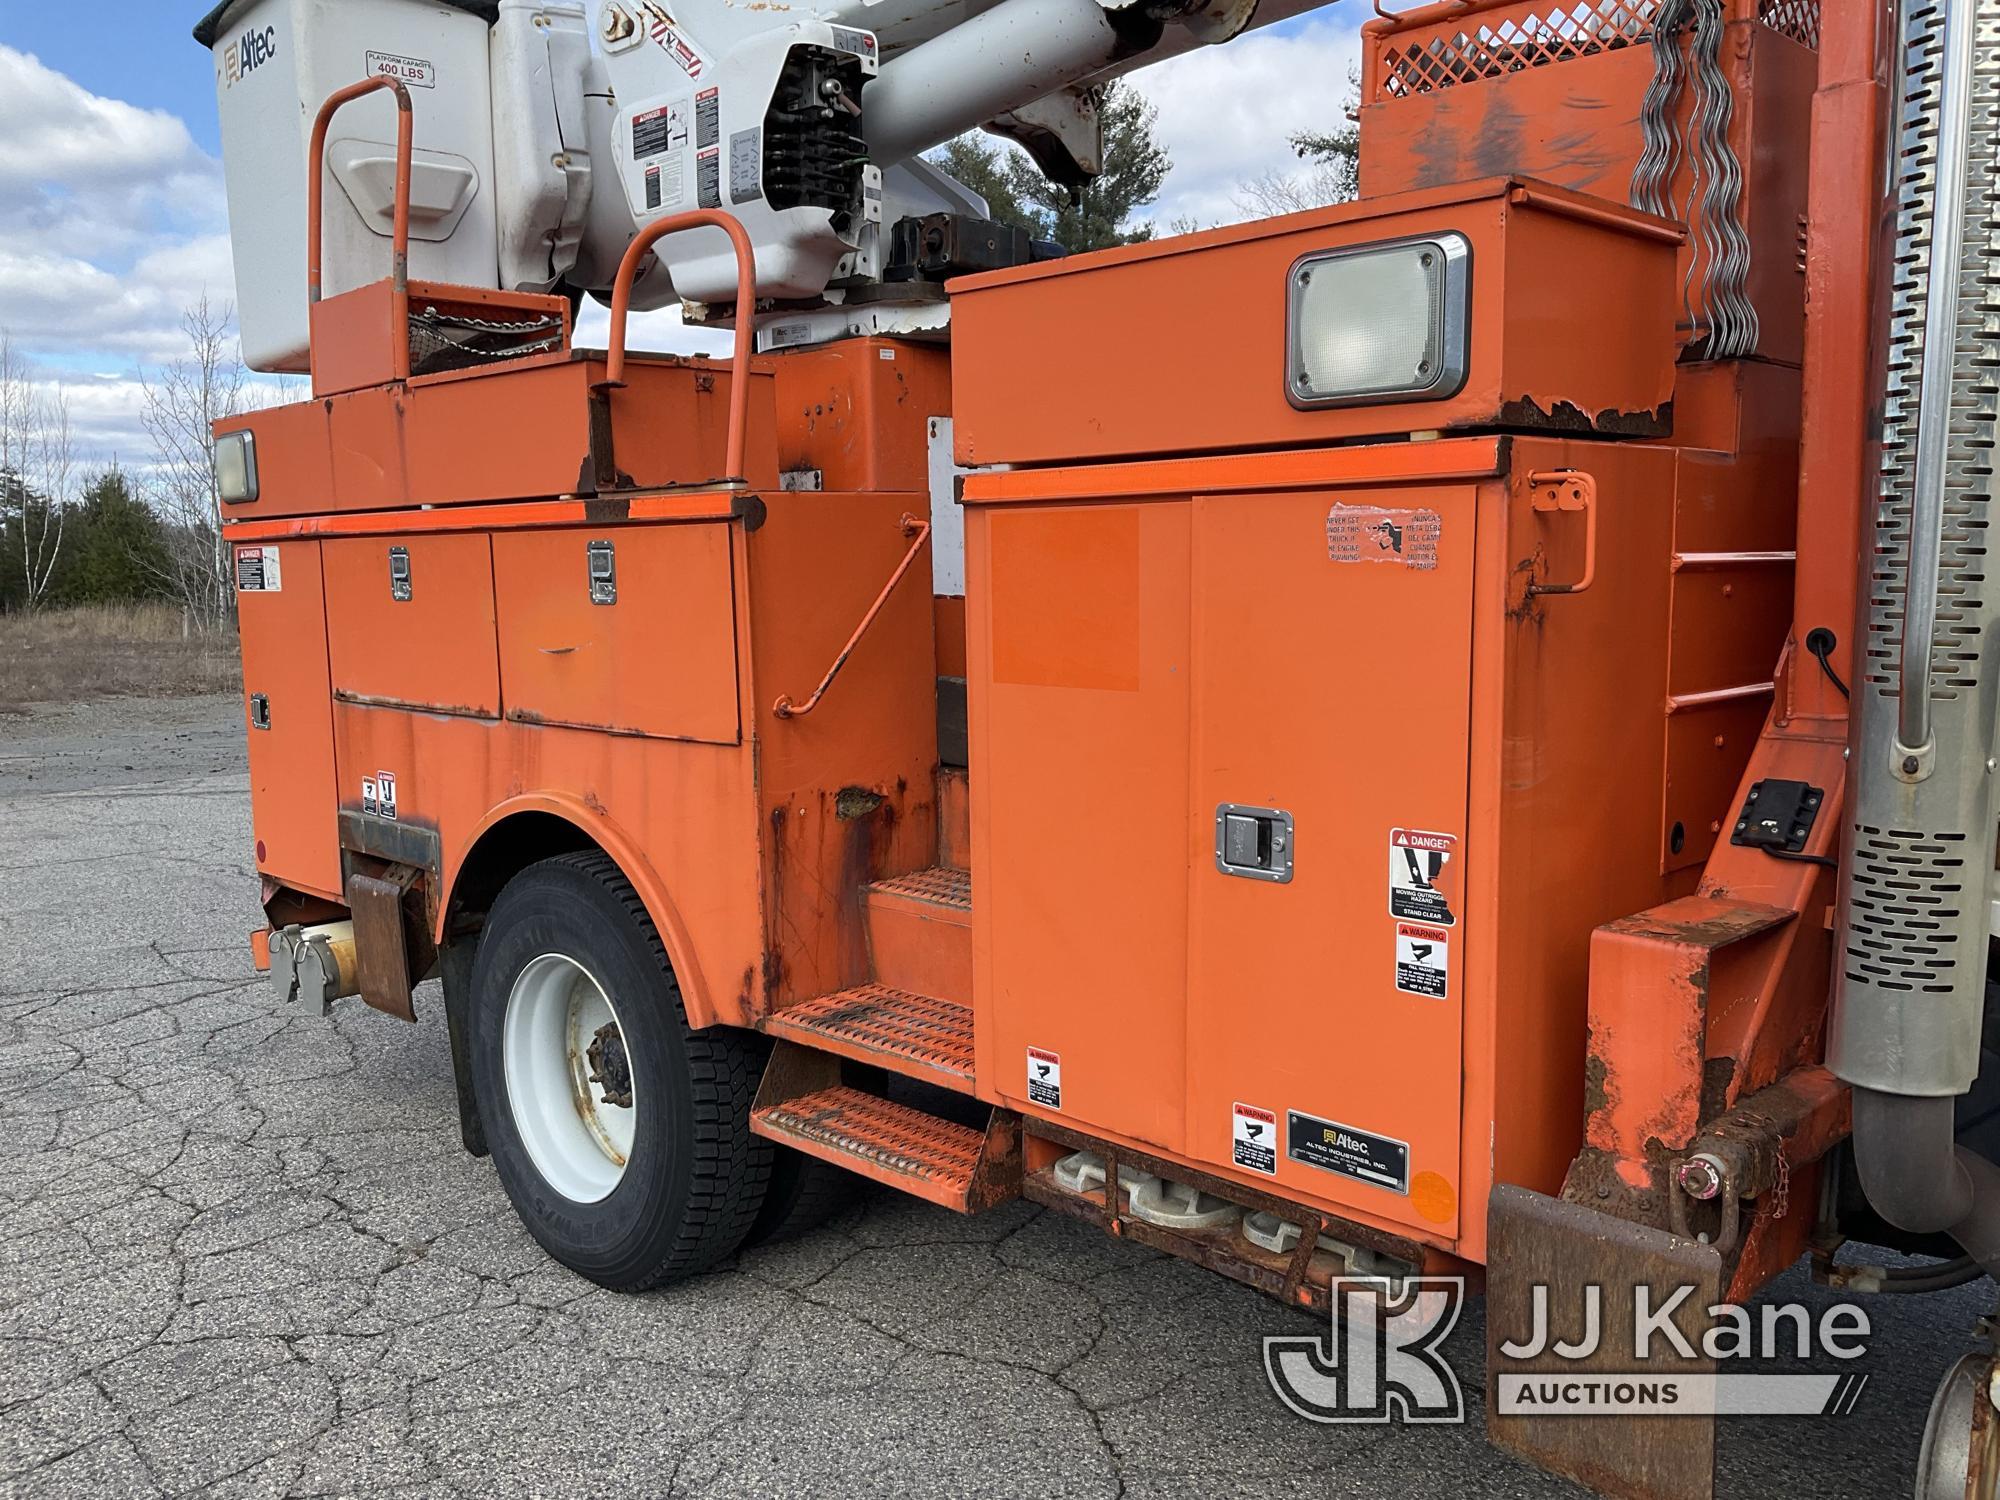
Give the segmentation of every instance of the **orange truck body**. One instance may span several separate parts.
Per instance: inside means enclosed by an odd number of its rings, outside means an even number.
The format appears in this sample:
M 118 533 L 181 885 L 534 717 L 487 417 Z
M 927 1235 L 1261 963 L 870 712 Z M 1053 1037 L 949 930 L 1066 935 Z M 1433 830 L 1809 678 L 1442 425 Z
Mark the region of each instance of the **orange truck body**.
M 1498 66 L 1470 43 L 1546 7 L 1448 4 L 1371 24 L 1364 74 L 1360 202 L 954 282 L 951 348 L 878 337 L 748 362 L 747 473 L 723 481 L 731 370 L 701 359 L 637 358 L 605 391 L 603 356 L 572 351 L 445 377 L 376 378 L 390 302 L 377 288 L 325 304 L 334 379 L 315 399 L 222 424 L 250 429 L 264 457 L 262 496 L 229 518 L 242 593 L 246 693 L 268 694 L 270 727 L 250 729 L 258 865 L 271 900 L 338 906 L 348 879 L 389 864 L 415 875 L 431 943 L 449 944 L 535 853 L 587 842 L 609 852 L 641 897 L 668 950 L 692 1022 L 760 1029 L 814 1051 L 910 1073 L 993 1106 L 995 1127 L 939 1145 L 930 1169 L 841 1149 L 807 1120 L 780 1138 L 955 1207 L 992 1200 L 968 1183 L 997 1160 L 1017 1191 L 1143 1234 L 1110 1205 L 1078 1207 L 1051 1174 L 1078 1144 L 1185 1178 L 1410 1263 L 1465 1269 L 1488 1260 L 1489 1202 L 1499 1185 L 1666 1221 L 1665 1162 L 1761 1091 L 1788 1086 L 1803 1101 L 1788 1200 L 1762 1218 L 1733 1274 L 1739 1296 L 1803 1247 L 1820 1153 L 1845 1127 L 1817 1066 L 1827 962 L 1825 871 L 1731 848 L 1730 827 L 1748 784 L 1799 776 L 1839 796 L 1845 707 L 1802 672 L 1795 633 L 1850 620 L 1864 338 L 1853 317 L 1807 297 L 1806 226 L 1826 251 L 1813 298 L 1866 296 L 1874 167 L 1811 178 L 1793 163 L 1868 161 L 1874 24 L 1830 28 L 1821 45 L 1816 8 L 1735 5 L 1726 48 L 1762 339 L 1754 358 L 1690 361 L 1687 234 L 1626 206 L 1651 51 L 1582 28 Z M 1450 232 L 1470 245 L 1470 357 L 1464 382 L 1439 400 L 1302 410 L 1285 398 L 1286 277 L 1303 254 Z M 934 441 L 954 423 L 966 586 L 946 599 L 915 581 L 884 590 L 932 509 Z M 1283 809 L 1295 834 L 1293 879 L 1231 879 L 1217 868 L 1218 808 Z M 1239 1249 L 1234 1275 L 1323 1306 L 1305 1261 Z M 964 680 L 970 771 L 940 762 L 938 682 Z M 793 1057 L 760 1106 L 833 1076 Z M 615 557 L 615 603 L 593 596 L 592 549 Z M 1833 520 L 1810 544 L 1799 523 L 1819 484 Z M 1370 1144 L 1360 1170 L 1329 1165 L 1350 1130 Z M 1238 1125 L 1276 1129 L 1269 1157 L 1242 1149 Z M 805 716 L 790 715 L 838 661 L 840 675 Z

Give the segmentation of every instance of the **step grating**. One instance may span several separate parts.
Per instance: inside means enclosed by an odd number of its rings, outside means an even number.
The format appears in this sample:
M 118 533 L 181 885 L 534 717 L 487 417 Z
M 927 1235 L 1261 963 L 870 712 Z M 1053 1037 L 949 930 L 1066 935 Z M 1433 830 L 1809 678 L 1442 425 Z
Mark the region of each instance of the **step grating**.
M 973 1077 L 973 1029 L 970 1008 L 951 1001 L 908 992 L 877 984 L 866 984 L 804 1002 L 771 1016 L 764 1024 L 766 1031 L 819 1049 L 862 1060 L 875 1061 L 900 1073 L 969 1092 Z
M 986 1140 L 982 1132 L 846 1086 L 835 1086 L 757 1110 L 752 1118 L 758 1134 L 782 1141 L 839 1164 L 874 1169 L 872 1175 L 902 1180 L 899 1184 L 934 1201 L 956 1203 L 968 1198 Z
M 946 867 L 935 867 L 874 883 L 868 887 L 870 893 L 921 901 L 969 912 L 972 905 L 970 872 Z

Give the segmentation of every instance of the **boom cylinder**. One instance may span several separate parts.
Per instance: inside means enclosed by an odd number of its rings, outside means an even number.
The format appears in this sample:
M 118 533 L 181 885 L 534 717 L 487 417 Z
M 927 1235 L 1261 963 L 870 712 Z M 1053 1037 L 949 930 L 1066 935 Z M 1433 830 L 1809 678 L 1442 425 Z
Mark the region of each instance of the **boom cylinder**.
M 1159 39 L 1161 25 L 1132 13 L 1132 23 L 1150 30 L 1134 47 L 1097 0 L 1004 0 L 993 8 L 885 63 L 867 87 L 863 126 L 872 159 L 883 164 L 904 160 L 990 119 L 1033 102 Z

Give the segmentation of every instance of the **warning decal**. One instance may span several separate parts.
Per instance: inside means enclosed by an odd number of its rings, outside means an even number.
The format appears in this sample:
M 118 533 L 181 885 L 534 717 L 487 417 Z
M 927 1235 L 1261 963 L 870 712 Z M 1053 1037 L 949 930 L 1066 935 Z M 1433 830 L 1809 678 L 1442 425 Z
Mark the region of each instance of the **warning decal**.
M 1235 1166 L 1270 1175 L 1276 1174 L 1277 1119 L 1273 1112 L 1236 1102 L 1232 1107 L 1232 1160 Z
M 1027 1047 L 1027 1097 L 1031 1103 L 1053 1109 L 1062 1109 L 1061 1062 L 1059 1054 L 1032 1047 Z
M 279 549 L 275 546 L 251 547 L 238 547 L 235 552 L 236 585 L 239 592 L 282 592 L 282 578 Z
M 397 804 L 396 781 L 393 773 L 379 771 L 373 778 L 363 778 L 362 785 L 363 812 L 392 820 L 397 819 Z
M 1408 1144 L 1291 1110 L 1287 1122 L 1287 1155 L 1307 1165 L 1407 1195 L 1409 1188 L 1409 1151 Z
M 1396 930 L 1396 965 L 1395 988 L 1404 993 L 1438 999 L 1448 998 L 1449 947 L 1450 935 L 1447 929 L 1398 922 Z
M 683 100 L 633 115 L 632 123 L 632 148 L 635 161 L 642 160 L 685 146 L 688 140 L 687 102 Z
M 1459 870 L 1456 860 L 1457 835 L 1393 828 L 1389 848 L 1389 910 L 1394 917 L 1448 927 L 1456 925 L 1455 907 Z
M 1386 563 L 1424 572 L 1437 568 L 1442 525 L 1440 513 L 1426 509 L 1397 509 L 1336 503 L 1330 510 L 1327 525 L 1329 555 L 1335 563 Z

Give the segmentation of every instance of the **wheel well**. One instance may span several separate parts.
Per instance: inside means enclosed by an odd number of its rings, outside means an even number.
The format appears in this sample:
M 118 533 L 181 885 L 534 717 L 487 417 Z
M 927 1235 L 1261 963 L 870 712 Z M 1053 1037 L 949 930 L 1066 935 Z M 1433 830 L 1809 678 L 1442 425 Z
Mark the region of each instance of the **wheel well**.
M 567 853 L 602 849 L 594 840 L 578 826 L 552 813 L 526 810 L 507 817 L 483 833 L 461 863 L 452 891 L 445 930 L 448 935 L 480 925 L 502 889 L 522 870 L 545 859 Z

